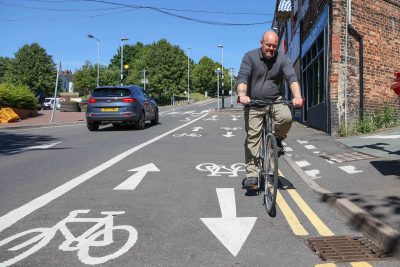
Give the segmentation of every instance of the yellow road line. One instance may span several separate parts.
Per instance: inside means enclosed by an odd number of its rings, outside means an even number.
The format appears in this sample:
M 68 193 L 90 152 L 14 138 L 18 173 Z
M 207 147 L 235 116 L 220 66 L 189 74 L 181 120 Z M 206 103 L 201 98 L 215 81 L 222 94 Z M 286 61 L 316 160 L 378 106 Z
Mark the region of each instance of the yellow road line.
M 318 264 L 314 266 L 316 267 L 336 267 L 336 264 L 332 263 L 325 263 L 323 264 Z
M 277 199 L 276 199 L 278 207 L 279 207 L 286 219 L 288 223 L 295 235 L 303 236 L 307 236 L 309 234 L 305 229 L 296 216 L 290 208 L 286 201 L 283 198 L 279 191 L 277 191 Z
M 295 189 L 289 189 L 285 191 L 287 191 L 298 206 L 314 226 L 320 235 L 325 236 L 333 236 L 334 234 L 322 221 L 312 210 L 308 205 L 301 197 L 297 192 Z
M 353 267 L 372 267 L 372 265 L 368 264 L 370 263 L 364 262 L 352 262 L 351 265 Z

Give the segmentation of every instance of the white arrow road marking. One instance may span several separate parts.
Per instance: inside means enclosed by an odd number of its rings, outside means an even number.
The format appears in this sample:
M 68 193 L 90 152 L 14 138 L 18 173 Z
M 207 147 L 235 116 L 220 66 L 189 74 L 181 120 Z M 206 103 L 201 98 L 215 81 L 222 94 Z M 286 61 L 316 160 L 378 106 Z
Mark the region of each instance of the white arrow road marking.
M 297 139 L 297 142 L 300 144 L 307 144 L 308 142 L 308 141 Z
M 236 217 L 236 208 L 234 190 L 233 188 L 216 188 L 218 198 L 222 217 L 220 218 L 201 218 L 202 221 L 224 246 L 229 250 L 232 255 L 236 257 L 251 231 L 256 221 L 257 217 Z
M 218 115 L 214 115 L 210 118 L 209 118 L 203 120 L 211 120 L 215 121 L 219 120 L 218 117 Z
M 55 142 L 57 143 L 53 143 L 45 145 L 41 145 L 33 146 L 22 148 L 22 150 L 30 150 L 43 149 L 47 149 L 60 143 L 62 142 Z
M 201 127 L 193 127 L 192 131 L 195 132 L 199 131 L 199 130 L 204 128 Z
M 131 172 L 138 172 L 128 178 L 123 182 L 113 189 L 114 190 L 134 190 L 137 186 L 142 180 L 147 173 L 151 171 L 155 172 L 159 172 L 160 170 L 152 163 L 145 165 L 134 169 L 128 170 Z
M 308 166 L 310 166 L 310 163 L 306 161 L 295 161 L 298 166 L 302 168 Z
M 346 172 L 350 174 L 359 173 L 364 172 L 361 170 L 357 170 L 355 166 L 350 165 L 348 166 L 344 166 L 338 167 L 341 169 Z
M 367 136 L 363 137 L 360 138 L 365 138 L 365 139 L 369 138 L 384 139 L 400 139 L 400 135 L 375 135 L 371 136 Z
M 316 147 L 312 145 L 307 145 L 303 146 L 308 150 L 312 150 L 317 148 Z
M 233 132 L 226 132 L 228 133 L 221 135 L 223 136 L 228 137 L 232 137 L 236 136 L 231 133 Z
M 318 175 L 321 173 L 320 172 L 319 170 L 316 169 L 312 170 L 308 170 L 304 172 L 313 179 L 318 179 L 322 177 Z
M 230 120 L 235 121 L 239 120 L 235 117 L 234 117 Z
M 7 228 L 34 211 L 44 206 L 60 196 L 68 192 L 79 185 L 122 160 L 137 151 L 169 135 L 195 122 L 204 118 L 208 113 L 205 114 L 191 121 L 173 129 L 151 139 L 120 154 L 92 169 L 76 177 L 45 194 L 15 209 L 0 217 L 0 232 Z

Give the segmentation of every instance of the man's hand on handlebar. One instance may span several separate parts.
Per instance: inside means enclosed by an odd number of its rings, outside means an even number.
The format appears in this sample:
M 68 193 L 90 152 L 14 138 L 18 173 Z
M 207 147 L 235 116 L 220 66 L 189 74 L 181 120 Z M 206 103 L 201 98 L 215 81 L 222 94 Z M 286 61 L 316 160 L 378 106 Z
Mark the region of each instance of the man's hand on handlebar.
M 298 108 L 302 106 L 303 106 L 304 102 L 304 99 L 300 97 L 296 97 L 294 98 L 293 98 L 291 102 L 292 102 L 293 107 Z
M 239 96 L 237 100 L 237 102 L 246 105 L 244 104 L 249 104 L 250 102 L 250 97 L 246 96 Z

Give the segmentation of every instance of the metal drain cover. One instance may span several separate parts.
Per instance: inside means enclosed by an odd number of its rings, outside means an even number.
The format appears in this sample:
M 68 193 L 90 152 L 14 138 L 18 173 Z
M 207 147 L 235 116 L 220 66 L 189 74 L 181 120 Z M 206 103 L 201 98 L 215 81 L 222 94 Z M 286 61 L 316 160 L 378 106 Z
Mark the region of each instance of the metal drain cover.
M 350 152 L 352 153 L 333 154 L 328 154 L 324 153 L 319 156 L 331 162 L 332 163 L 339 163 L 353 161 L 369 159 L 372 159 L 376 157 L 364 153 L 358 152 Z
M 365 237 L 341 236 L 332 236 L 330 237 L 326 237 L 308 238 L 306 242 L 316 254 L 320 256 L 324 261 L 343 262 L 360 261 L 379 260 L 388 258 L 389 256 L 381 249 Z

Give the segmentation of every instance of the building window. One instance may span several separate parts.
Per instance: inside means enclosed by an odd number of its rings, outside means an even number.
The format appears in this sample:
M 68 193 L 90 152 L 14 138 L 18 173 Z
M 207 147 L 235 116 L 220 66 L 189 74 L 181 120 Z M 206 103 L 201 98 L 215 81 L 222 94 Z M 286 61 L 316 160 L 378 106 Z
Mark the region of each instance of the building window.
M 324 102 L 324 89 L 325 79 L 324 72 L 325 74 L 324 53 L 324 32 L 322 32 L 311 46 L 309 50 L 305 54 L 303 58 L 302 66 L 303 72 L 303 87 L 305 92 L 307 108 L 310 108 Z

